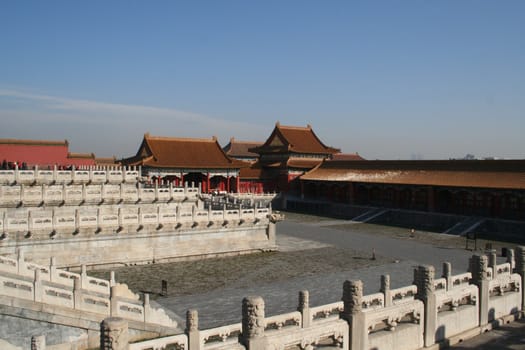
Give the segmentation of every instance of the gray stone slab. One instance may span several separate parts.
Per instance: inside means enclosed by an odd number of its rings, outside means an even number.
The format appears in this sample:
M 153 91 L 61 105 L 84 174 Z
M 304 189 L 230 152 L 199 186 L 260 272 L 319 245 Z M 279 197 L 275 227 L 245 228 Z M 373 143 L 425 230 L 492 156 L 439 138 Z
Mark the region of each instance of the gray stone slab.
M 300 290 L 309 290 L 311 305 L 315 306 L 335 302 L 341 299 L 343 282 L 347 279 L 361 279 L 365 286 L 365 293 L 373 293 L 378 291 L 381 274 L 390 274 L 393 289 L 412 284 L 413 268 L 420 264 L 432 264 L 440 275 L 442 262 L 447 261 L 451 262 L 455 273 L 466 272 L 468 257 L 473 253 L 459 249 L 442 248 L 423 243 L 396 239 L 359 232 L 359 224 L 351 231 L 336 230 L 325 225 L 315 225 L 311 223 L 301 223 L 290 221 L 285 221 L 278 224 L 278 236 L 287 245 L 286 249 L 305 249 L 303 253 L 308 254 L 308 250 L 318 245 L 366 251 L 375 250 L 376 254 L 391 258 L 392 263 L 358 270 L 343 270 L 335 273 L 305 276 L 277 283 L 263 284 L 241 289 L 224 287 L 211 292 L 171 298 L 159 298 L 157 302 L 180 316 L 184 315 L 188 308 L 199 310 L 200 329 L 204 329 L 241 321 L 241 299 L 248 295 L 260 295 L 265 299 L 267 315 L 294 311 L 297 306 L 297 295 Z M 329 224 L 336 224 L 340 222 L 333 220 Z

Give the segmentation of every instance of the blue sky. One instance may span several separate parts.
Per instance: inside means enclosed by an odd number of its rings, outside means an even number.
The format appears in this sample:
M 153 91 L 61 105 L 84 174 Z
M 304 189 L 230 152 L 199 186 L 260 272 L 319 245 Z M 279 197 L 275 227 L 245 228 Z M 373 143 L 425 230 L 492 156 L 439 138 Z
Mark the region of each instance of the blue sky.
M 68 139 L 72 151 L 93 152 L 100 156 L 129 156 L 135 153 L 145 131 L 155 135 L 208 138 L 216 134 L 223 145 L 233 136 L 242 140 L 264 141 L 278 121 L 286 125 L 311 125 L 325 143 L 348 152 L 358 152 L 367 159 L 445 159 L 470 154 L 525 159 L 525 1 L 452 0 L 448 1 L 270 1 L 51 1 L 0 1 L 0 138 Z

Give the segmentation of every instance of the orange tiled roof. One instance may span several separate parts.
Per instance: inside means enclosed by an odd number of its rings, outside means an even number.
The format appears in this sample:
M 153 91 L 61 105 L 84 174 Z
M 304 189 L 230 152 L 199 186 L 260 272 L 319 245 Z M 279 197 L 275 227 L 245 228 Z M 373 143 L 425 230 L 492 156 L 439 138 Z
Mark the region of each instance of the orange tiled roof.
M 232 137 L 227 145 L 223 149 L 228 156 L 235 157 L 249 157 L 254 158 L 258 157 L 258 154 L 253 152 L 249 151 L 249 149 L 261 146 L 263 144 L 262 142 L 240 141 L 236 140 Z
M 263 175 L 263 172 L 261 168 L 256 166 L 256 167 L 241 168 L 240 170 L 239 177 L 242 179 L 261 179 Z
M 339 153 L 333 155 L 332 160 L 342 160 L 347 161 L 366 160 L 357 153 Z
M 116 159 L 116 157 L 95 157 L 95 162 L 96 164 L 105 165 L 117 165 L 118 163 Z
M 322 163 L 322 159 L 302 158 L 289 158 L 287 162 L 287 166 L 293 168 L 311 169 L 317 166 L 321 163 Z
M 284 126 L 277 122 L 272 134 L 262 146 L 251 149 L 251 151 L 259 153 L 268 153 L 288 151 L 296 153 L 319 154 L 329 154 L 340 153 L 339 149 L 334 148 L 324 145 L 314 132 L 309 124 L 307 127 L 288 126 Z
M 82 159 L 95 159 L 95 155 L 92 153 L 77 153 L 69 152 L 67 156 L 69 160 L 70 159 L 77 159 L 75 158 Z
M 440 186 L 515 189 L 525 189 L 525 160 L 504 160 L 462 161 L 458 160 L 446 161 L 332 161 L 324 161 L 320 166 L 301 176 L 302 180 L 375 183 Z
M 179 138 L 151 136 L 145 133 L 143 141 L 136 156 L 123 160 L 122 163 L 126 165 L 139 165 L 162 168 L 184 168 L 189 169 L 193 168 L 208 169 L 236 169 L 247 166 L 246 163 L 230 158 L 226 155 L 220 146 L 216 138 L 209 139 Z

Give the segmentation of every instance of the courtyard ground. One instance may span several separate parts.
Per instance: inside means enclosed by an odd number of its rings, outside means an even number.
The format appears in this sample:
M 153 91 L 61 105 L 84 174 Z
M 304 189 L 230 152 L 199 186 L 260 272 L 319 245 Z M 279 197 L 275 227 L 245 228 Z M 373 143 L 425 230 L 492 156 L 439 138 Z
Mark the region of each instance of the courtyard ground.
M 187 309 L 195 309 L 199 311 L 200 328 L 204 329 L 240 321 L 242 297 L 249 295 L 261 295 L 265 300 L 267 316 L 296 310 L 297 304 L 297 295 L 300 290 L 309 290 L 312 307 L 341 300 L 343 282 L 347 279 L 362 279 L 366 294 L 378 291 L 381 274 L 390 274 L 393 289 L 412 283 L 413 268 L 421 264 L 435 265 L 437 275 L 441 275 L 441 266 L 444 261 L 452 262 L 454 274 L 466 271 L 468 258 L 475 252 L 465 249 L 465 238 L 421 231 L 412 232 L 402 228 L 372 225 L 292 213 L 284 213 L 287 219 L 277 225 L 277 241 L 280 248 L 278 252 L 194 261 L 126 267 L 116 270 L 117 281 L 126 283 L 136 292 L 144 291 L 152 293 L 152 299 L 173 313 L 170 315 L 184 324 L 184 316 Z M 162 279 L 168 280 L 168 296 L 159 296 Z M 110 272 L 89 272 L 108 279 Z M 497 249 L 504 245 L 498 242 L 490 242 Z M 484 243 L 478 243 L 478 253 L 484 247 Z

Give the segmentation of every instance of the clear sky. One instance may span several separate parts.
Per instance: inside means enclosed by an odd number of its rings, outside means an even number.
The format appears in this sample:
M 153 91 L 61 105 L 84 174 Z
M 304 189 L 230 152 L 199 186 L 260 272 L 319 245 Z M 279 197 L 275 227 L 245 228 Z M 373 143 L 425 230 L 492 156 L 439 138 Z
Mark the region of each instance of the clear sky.
M 349 1 L 264 0 L 156 1 L 5 1 L 0 3 L 0 138 L 68 139 L 72 151 L 119 157 L 135 155 L 144 132 L 162 136 L 211 138 L 215 134 L 224 146 L 232 135 L 239 140 L 265 141 L 277 121 L 285 125 L 311 125 L 325 143 L 348 152 L 357 152 L 368 159 L 446 159 L 470 153 L 480 157 L 525 158 L 525 0 Z

